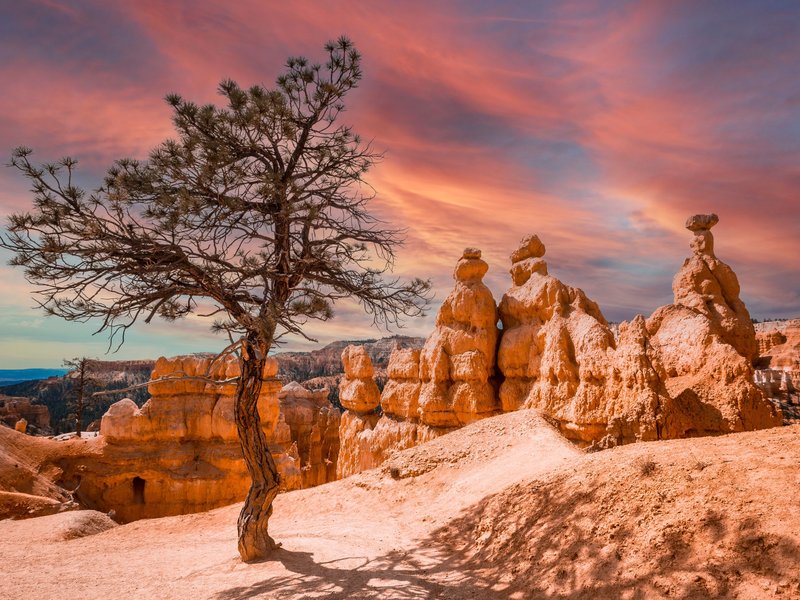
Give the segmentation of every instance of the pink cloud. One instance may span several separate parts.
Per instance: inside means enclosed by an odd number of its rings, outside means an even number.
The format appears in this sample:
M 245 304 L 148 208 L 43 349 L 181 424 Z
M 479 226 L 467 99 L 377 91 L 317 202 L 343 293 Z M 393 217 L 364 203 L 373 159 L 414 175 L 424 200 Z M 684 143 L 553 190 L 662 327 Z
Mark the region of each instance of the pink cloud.
M 0 67 L 0 74 L 9 84 L 0 100 L 0 142 L 34 146 L 40 159 L 55 159 L 68 152 L 82 159 L 89 181 L 119 156 L 139 156 L 172 133 L 163 94 L 174 90 L 197 101 L 219 101 L 214 89 L 222 77 L 271 86 L 288 55 L 303 54 L 322 62 L 321 44 L 341 33 L 351 36 L 364 56 L 364 81 L 351 96 L 344 119 L 388 154 L 369 179 L 380 193 L 373 208 L 387 221 L 408 228 L 408 242 L 398 259 L 398 274 L 433 277 L 439 301 L 449 292 L 451 269 L 464 246 L 479 245 L 491 267 L 487 280 L 498 298 L 508 284 L 508 255 L 522 235 L 536 231 L 545 242 L 550 271 L 585 289 L 609 312 L 626 317 L 669 299 L 669 278 L 688 251 L 683 221 L 692 212 L 717 211 L 722 219 L 716 230 L 718 254 L 737 268 L 747 296 L 771 313 L 800 310 L 796 281 L 800 220 L 792 217 L 800 207 L 800 148 L 786 129 L 797 128 L 800 92 L 788 78 L 800 54 L 796 38 L 786 35 L 779 15 L 756 15 L 751 38 L 741 39 L 738 21 L 688 2 L 608 4 L 601 2 L 564 2 L 548 7 L 516 6 L 469 7 L 456 3 L 384 3 L 346 2 L 327 5 L 306 1 L 270 5 L 260 2 L 212 3 L 147 1 L 117 5 L 102 17 L 126 24 L 132 45 L 117 71 L 102 60 L 103 47 L 97 47 L 95 59 L 76 58 L 68 41 L 53 50 L 59 61 L 40 53 L 18 53 Z M 8 170 L 0 175 L 2 213 L 30 203 L 24 185 Z M 99 11 L 63 6 L 77 29 Z M 356 311 L 345 310 L 330 332 L 360 326 Z M 129 68 L 139 54 L 147 54 L 137 71 Z

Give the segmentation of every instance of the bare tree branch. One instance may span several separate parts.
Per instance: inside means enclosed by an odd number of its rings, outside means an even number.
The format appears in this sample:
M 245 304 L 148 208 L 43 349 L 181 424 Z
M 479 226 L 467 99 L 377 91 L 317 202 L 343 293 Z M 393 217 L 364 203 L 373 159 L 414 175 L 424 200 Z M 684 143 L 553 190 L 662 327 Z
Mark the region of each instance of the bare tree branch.
M 240 552 L 245 560 L 265 555 L 271 542 L 265 524 L 279 478 L 260 427 L 257 406 L 268 351 L 285 336 L 310 337 L 308 323 L 332 319 L 335 302 L 345 298 L 358 302 L 377 325 L 396 325 L 404 318 L 423 314 L 431 283 L 418 279 L 404 282 L 389 276 L 405 231 L 386 226 L 366 210 L 375 192 L 363 177 L 383 156 L 345 125 L 336 122 L 344 109 L 344 97 L 361 81 L 361 57 L 347 37 L 326 44 L 327 61 L 323 68 L 302 58 L 290 58 L 274 89 L 255 86 L 245 89 L 229 80 L 218 86 L 226 106 L 198 105 L 174 93 L 165 98 L 172 109 L 176 136 L 153 149 L 145 161 L 123 157 L 109 168 L 101 185 L 89 193 L 74 184 L 77 161 L 67 158 L 52 164 L 34 165 L 29 148 L 16 148 L 9 164 L 30 181 L 34 207 L 30 212 L 11 215 L 7 234 L 0 236 L 0 246 L 14 253 L 10 264 L 22 267 L 42 310 L 70 321 L 96 321 L 99 331 L 108 331 L 110 347 L 123 345 L 126 332 L 136 321 L 175 320 L 191 315 L 216 316 L 211 329 L 225 333 L 232 342 L 212 364 L 231 353 L 238 353 L 242 376 L 219 380 L 203 375 L 181 378 L 216 385 L 237 384 L 235 412 L 243 453 L 254 483 L 240 518 Z M 176 377 L 167 377 L 112 393 L 129 391 Z

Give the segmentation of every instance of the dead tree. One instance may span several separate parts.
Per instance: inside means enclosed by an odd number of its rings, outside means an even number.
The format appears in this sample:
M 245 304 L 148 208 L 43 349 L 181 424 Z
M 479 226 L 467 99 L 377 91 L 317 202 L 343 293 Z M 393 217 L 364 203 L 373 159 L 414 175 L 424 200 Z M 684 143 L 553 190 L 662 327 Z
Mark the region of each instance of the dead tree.
M 338 124 L 345 96 L 361 80 L 360 55 L 346 37 L 326 45 L 327 62 L 323 67 L 301 58 L 290 58 L 274 89 L 254 86 L 244 90 L 231 80 L 218 86 L 226 106 L 197 105 L 177 95 L 167 95 L 177 135 L 153 149 L 147 160 L 120 159 L 109 169 L 102 185 L 91 194 L 74 182 L 75 160 L 66 158 L 54 164 L 33 165 L 30 148 L 15 149 L 10 163 L 31 181 L 35 207 L 32 212 L 13 215 L 0 246 L 15 252 L 11 264 L 23 267 L 44 312 L 72 321 L 98 320 L 116 348 L 123 343 L 126 330 L 139 319 L 148 324 L 155 316 L 171 321 L 193 313 L 214 318 L 213 329 L 228 334 L 232 343 L 226 351 L 238 353 L 241 368 L 236 391 L 235 418 L 242 450 L 252 483 L 238 521 L 240 555 L 246 562 L 267 556 L 274 545 L 266 529 L 280 480 L 259 421 L 257 403 L 268 353 L 286 334 L 311 338 L 304 327 L 311 320 L 329 320 L 336 300 L 357 301 L 379 326 L 395 324 L 404 317 L 420 315 L 428 301 L 429 282 L 418 279 L 405 282 L 389 277 L 397 249 L 402 242 L 402 231 L 387 226 L 367 212 L 367 202 L 375 195 L 363 176 L 382 156 L 345 125 Z
M 74 386 L 72 392 L 73 398 L 70 403 L 75 413 L 76 419 L 76 435 L 80 438 L 81 436 L 83 413 L 91 397 L 87 398 L 87 394 L 88 388 L 92 387 L 96 382 L 91 372 L 94 361 L 86 357 L 76 358 L 70 359 L 64 359 L 63 366 L 68 367 L 70 371 L 66 378 L 74 380 Z

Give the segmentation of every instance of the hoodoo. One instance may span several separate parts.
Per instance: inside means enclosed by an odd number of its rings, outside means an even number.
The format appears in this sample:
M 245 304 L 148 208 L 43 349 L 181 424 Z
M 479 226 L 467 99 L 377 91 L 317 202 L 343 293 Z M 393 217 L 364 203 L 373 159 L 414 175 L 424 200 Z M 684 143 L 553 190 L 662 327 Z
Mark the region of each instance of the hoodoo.
M 674 304 L 659 308 L 647 321 L 649 341 L 660 376 L 670 396 L 670 401 L 663 408 L 663 424 L 662 437 L 671 438 L 759 429 L 780 425 L 783 416 L 755 385 L 753 363 L 758 354 L 758 346 L 753 325 L 746 307 L 739 297 L 739 282 L 733 270 L 715 256 L 713 235 L 710 230 L 719 220 L 717 215 L 694 215 L 687 220 L 686 227 L 694 234 L 691 242 L 692 256 L 686 259 L 673 281 Z
M 488 264 L 481 259 L 481 251 L 474 248 L 466 248 L 454 271 L 455 287 L 443 302 L 436 319 L 436 327 L 425 343 L 420 356 L 420 378 L 422 382 L 419 403 L 420 420 L 425 424 L 438 427 L 451 427 L 460 426 L 499 412 L 496 393 L 490 380 L 494 377 L 497 336 L 497 309 L 491 290 L 481 281 L 488 269 Z
M 607 375 L 609 351 L 614 350 L 614 337 L 597 304 L 588 298 L 582 290 L 567 285 L 549 274 L 544 258 L 545 246 L 535 234 L 523 239 L 511 256 L 512 286 L 500 301 L 500 317 L 504 326 L 499 348 L 498 363 L 504 378 L 500 391 L 500 399 L 504 412 L 522 407 L 536 408 L 558 421 L 570 436 L 588 440 L 604 435 L 607 423 L 604 390 Z
M 490 290 L 481 282 L 489 266 L 481 257 L 480 249 L 466 248 L 454 271 L 455 287 L 443 303 L 437 316 L 435 329 L 427 339 L 422 349 L 396 349 L 392 352 L 387 369 L 388 380 L 380 397 L 380 404 L 383 416 L 359 413 L 359 404 L 349 400 L 352 378 L 368 374 L 371 383 L 372 369 L 358 370 L 355 365 L 369 359 L 366 353 L 354 347 L 346 349 L 342 356 L 346 377 L 341 392 L 349 397 L 341 402 L 348 409 L 342 417 L 338 474 L 342 477 L 382 464 L 392 453 L 432 439 L 463 425 L 499 412 L 494 378 L 497 337 L 497 309 Z M 352 358 L 357 352 L 360 358 L 357 364 Z M 371 387 L 367 381 L 361 387 Z
M 500 411 L 535 408 L 554 421 L 568 438 L 583 444 L 616 445 L 631 442 L 715 434 L 771 427 L 782 424 L 782 414 L 754 383 L 753 360 L 759 352 L 752 321 L 739 295 L 739 283 L 732 269 L 716 257 L 711 229 L 720 219 L 715 214 L 690 216 L 685 225 L 692 232 L 691 253 L 673 280 L 674 303 L 660 308 L 647 320 L 642 315 L 620 324 L 616 337 L 599 308 L 581 289 L 566 284 L 548 273 L 544 245 L 536 234 L 525 237 L 511 255 L 511 286 L 496 309 L 491 293 L 481 280 L 488 268 L 477 249 L 466 248 L 454 271 L 455 286 L 437 314 L 436 327 L 420 350 L 396 350 L 390 359 L 387 382 L 380 401 L 384 416 L 377 417 L 374 389 L 368 406 L 353 402 L 341 425 L 340 477 L 380 464 L 392 452 Z M 374 386 L 364 370 L 361 386 Z M 499 315 L 502 325 L 499 343 L 496 323 Z M 345 366 L 354 359 L 346 351 Z M 346 379 L 343 391 L 353 385 Z

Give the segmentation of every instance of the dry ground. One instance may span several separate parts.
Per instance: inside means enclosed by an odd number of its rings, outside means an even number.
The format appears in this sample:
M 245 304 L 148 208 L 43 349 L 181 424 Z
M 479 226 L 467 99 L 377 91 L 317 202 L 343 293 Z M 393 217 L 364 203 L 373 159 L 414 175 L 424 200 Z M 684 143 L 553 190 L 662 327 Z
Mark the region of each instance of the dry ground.
M 0 520 L 0 598 L 210 598 L 220 600 L 262 598 L 800 598 L 800 426 L 719 437 L 640 444 L 587 455 L 571 446 L 531 410 L 491 418 L 400 454 L 382 468 L 327 485 L 281 495 L 277 500 L 270 531 L 283 545 L 271 561 L 242 565 L 237 556 L 235 528 L 238 505 L 199 514 L 143 521 L 116 527 L 102 515 L 88 511 L 64 513 L 20 521 Z

